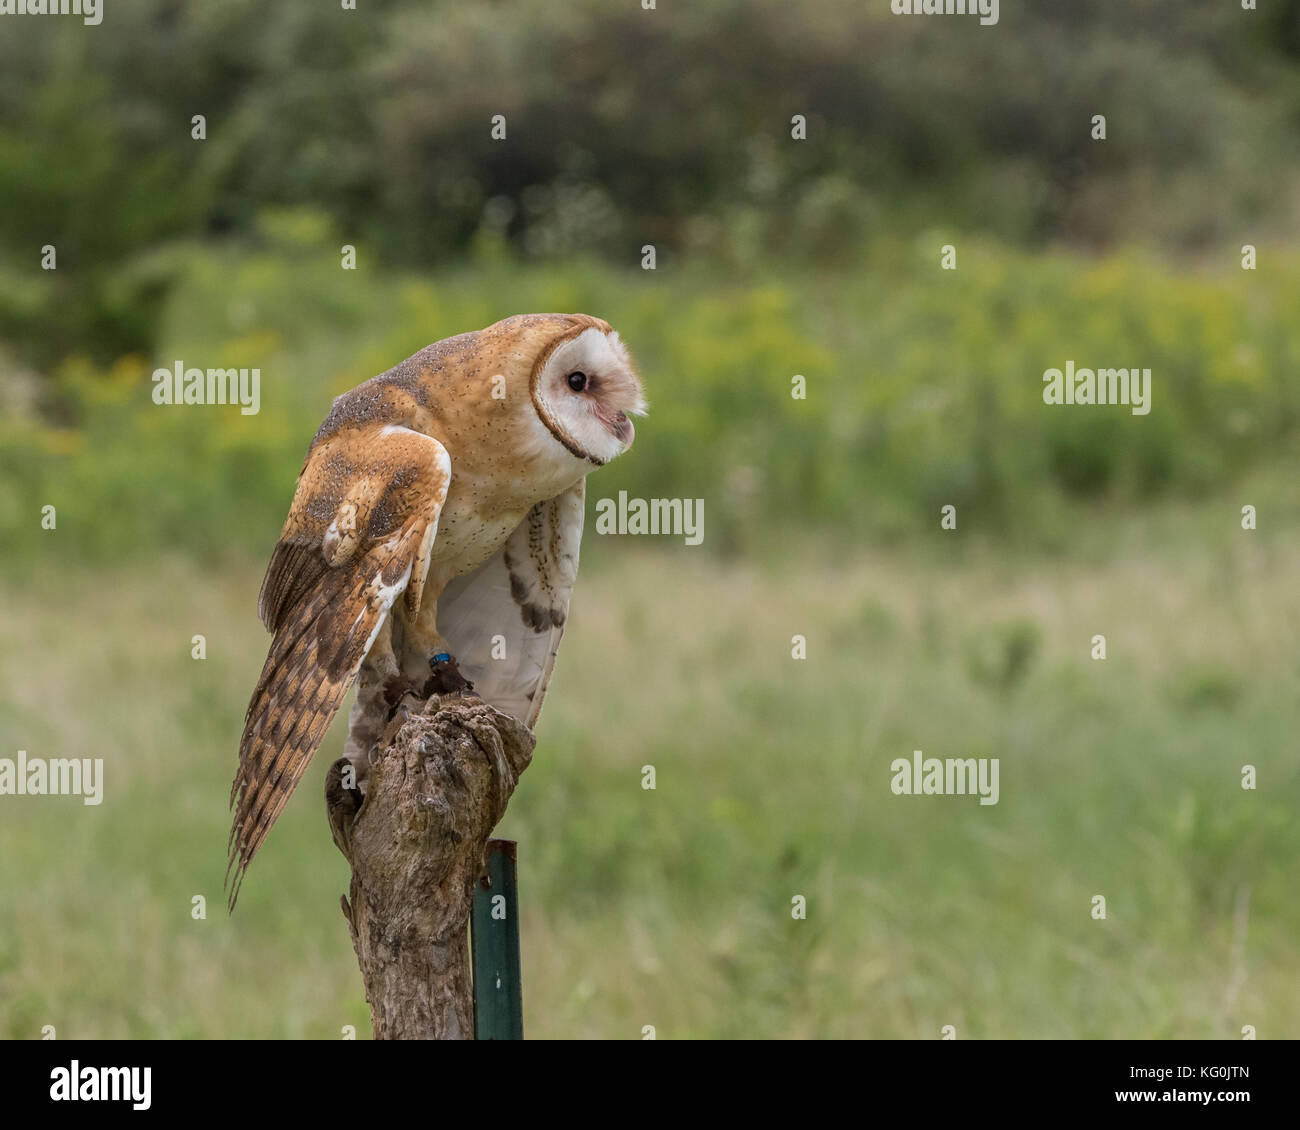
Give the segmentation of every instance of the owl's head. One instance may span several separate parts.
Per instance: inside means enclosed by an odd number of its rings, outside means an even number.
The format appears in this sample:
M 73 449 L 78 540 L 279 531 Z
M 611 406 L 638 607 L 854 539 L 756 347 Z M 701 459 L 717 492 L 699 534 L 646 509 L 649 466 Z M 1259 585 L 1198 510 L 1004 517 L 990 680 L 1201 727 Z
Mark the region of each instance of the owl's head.
M 585 315 L 563 316 L 566 324 L 544 347 L 533 366 L 530 382 L 533 405 L 546 428 L 572 455 L 599 466 L 608 462 L 632 446 L 635 430 L 630 415 L 645 415 L 647 405 L 630 357 L 617 332 L 604 321 Z

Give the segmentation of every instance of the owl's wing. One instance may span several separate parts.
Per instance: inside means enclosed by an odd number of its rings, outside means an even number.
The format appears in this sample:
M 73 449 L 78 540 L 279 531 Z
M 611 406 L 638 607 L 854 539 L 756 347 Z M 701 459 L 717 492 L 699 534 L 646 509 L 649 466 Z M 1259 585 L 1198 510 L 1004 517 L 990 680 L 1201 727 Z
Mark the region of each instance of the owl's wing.
M 585 479 L 559 495 L 536 505 L 510 536 L 502 549 L 477 569 L 454 579 L 443 591 L 437 605 L 437 628 L 450 645 L 461 669 L 487 703 L 533 727 L 538 716 L 566 622 L 577 571 L 584 518 Z
M 236 810 L 228 844 L 233 882 L 230 903 L 232 909 L 245 871 L 307 767 L 398 596 L 404 592 L 411 610 L 419 609 L 432 544 L 452 471 L 446 450 L 437 440 L 405 428 L 374 424 L 320 441 L 309 453 L 299 478 L 294 500 L 262 586 L 258 612 L 275 637 L 248 708 L 230 803 Z

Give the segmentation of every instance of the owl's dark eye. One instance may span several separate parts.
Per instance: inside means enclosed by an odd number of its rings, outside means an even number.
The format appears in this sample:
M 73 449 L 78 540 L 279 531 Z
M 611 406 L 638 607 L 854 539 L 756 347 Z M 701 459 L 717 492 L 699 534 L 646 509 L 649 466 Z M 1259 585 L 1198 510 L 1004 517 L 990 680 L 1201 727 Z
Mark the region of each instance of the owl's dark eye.
M 587 387 L 588 379 L 586 374 L 580 371 L 575 371 L 568 375 L 567 380 L 569 387 L 576 392 L 581 392 Z

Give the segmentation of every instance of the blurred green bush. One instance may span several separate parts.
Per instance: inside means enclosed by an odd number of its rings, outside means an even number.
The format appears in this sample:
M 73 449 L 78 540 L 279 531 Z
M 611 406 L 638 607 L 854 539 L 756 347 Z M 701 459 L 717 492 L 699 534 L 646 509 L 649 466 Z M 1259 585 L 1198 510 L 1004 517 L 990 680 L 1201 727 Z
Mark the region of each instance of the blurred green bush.
M 1269 257 L 1257 272 L 1240 271 L 1235 259 L 1213 275 L 1179 271 L 1130 255 L 1091 260 L 1068 254 L 1028 255 L 991 244 L 962 243 L 958 271 L 938 269 L 940 236 L 914 243 L 880 242 L 859 274 L 794 273 L 784 280 L 739 284 L 704 268 L 675 272 L 619 271 L 586 259 L 558 269 L 521 263 L 498 243 L 481 242 L 475 259 L 432 278 L 338 265 L 339 236 L 320 213 L 293 211 L 264 215 L 256 246 L 198 246 L 174 257 L 179 283 L 166 307 L 154 356 L 127 355 L 106 366 L 72 356 L 54 371 L 53 411 L 7 409 L 0 420 L 0 532 L 14 561 L 41 536 L 33 502 L 56 504 L 60 532 L 90 558 L 187 547 L 212 553 L 266 550 L 282 521 L 307 444 L 334 396 L 440 338 L 526 310 L 581 310 L 609 318 L 630 344 L 644 375 L 652 408 L 632 452 L 600 474 L 597 492 L 707 499 L 708 545 L 725 551 L 759 538 L 835 526 L 847 541 L 890 537 L 938 523 L 942 505 L 957 506 L 959 526 L 1051 539 L 1072 521 L 1068 504 L 1198 495 L 1295 446 L 1300 408 L 1300 258 Z M 1051 407 L 1042 401 L 1042 372 L 1071 358 L 1080 366 L 1150 367 L 1152 411 L 1137 417 L 1125 407 Z M 151 372 L 181 360 L 187 365 L 261 368 L 261 412 L 246 417 L 235 407 L 167 407 L 153 404 Z M 791 397 L 794 376 L 806 378 L 806 400 Z

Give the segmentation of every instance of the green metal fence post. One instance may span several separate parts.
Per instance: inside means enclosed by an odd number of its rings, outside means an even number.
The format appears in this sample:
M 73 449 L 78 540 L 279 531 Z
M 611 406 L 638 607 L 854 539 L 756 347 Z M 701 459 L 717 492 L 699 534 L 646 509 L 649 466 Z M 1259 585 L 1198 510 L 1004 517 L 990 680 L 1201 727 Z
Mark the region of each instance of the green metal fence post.
M 517 845 L 513 840 L 488 840 L 486 851 L 486 875 L 476 885 L 473 898 L 471 939 L 474 986 L 475 1038 L 479 1040 L 522 1039 L 522 993 L 517 890 Z

